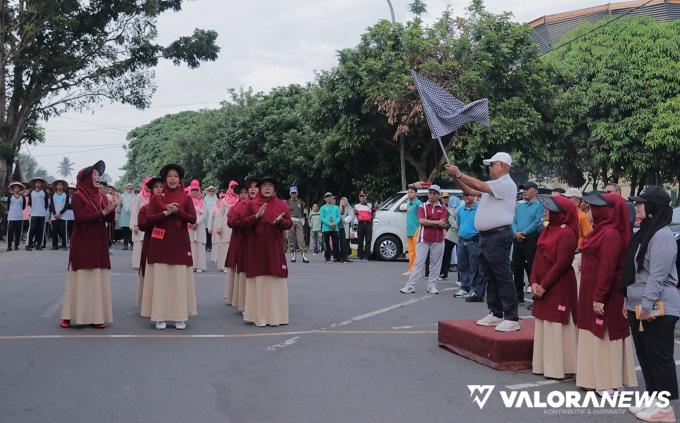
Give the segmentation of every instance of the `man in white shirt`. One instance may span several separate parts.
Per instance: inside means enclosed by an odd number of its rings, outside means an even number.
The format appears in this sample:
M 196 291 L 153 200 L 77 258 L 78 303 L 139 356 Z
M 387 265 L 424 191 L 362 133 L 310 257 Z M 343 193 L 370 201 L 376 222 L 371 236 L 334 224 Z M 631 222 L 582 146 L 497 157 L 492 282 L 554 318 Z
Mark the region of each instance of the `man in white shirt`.
M 510 251 L 514 237 L 511 226 L 514 216 L 516 202 L 517 186 L 509 175 L 512 158 L 508 153 L 499 152 L 489 159 L 483 160 L 484 165 L 488 166 L 492 180 L 486 182 L 465 174 L 456 166 L 452 164 L 446 165 L 447 174 L 452 177 L 460 188 L 467 194 L 481 197 L 474 223 L 480 235 L 479 271 L 487 288 L 487 302 L 490 313 L 476 323 L 482 326 L 495 326 L 497 331 L 504 332 L 518 331 L 520 327 L 519 322 L 517 297 L 510 266 Z

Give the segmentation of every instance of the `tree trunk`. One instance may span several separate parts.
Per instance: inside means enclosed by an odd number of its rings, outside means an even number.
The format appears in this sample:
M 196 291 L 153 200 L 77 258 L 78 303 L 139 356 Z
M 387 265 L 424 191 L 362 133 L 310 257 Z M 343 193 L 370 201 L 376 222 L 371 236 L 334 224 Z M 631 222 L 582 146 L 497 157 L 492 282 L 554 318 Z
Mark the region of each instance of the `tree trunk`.
M 0 193 L 4 193 L 7 192 L 10 175 L 12 168 L 13 160 L 8 158 L 0 157 Z

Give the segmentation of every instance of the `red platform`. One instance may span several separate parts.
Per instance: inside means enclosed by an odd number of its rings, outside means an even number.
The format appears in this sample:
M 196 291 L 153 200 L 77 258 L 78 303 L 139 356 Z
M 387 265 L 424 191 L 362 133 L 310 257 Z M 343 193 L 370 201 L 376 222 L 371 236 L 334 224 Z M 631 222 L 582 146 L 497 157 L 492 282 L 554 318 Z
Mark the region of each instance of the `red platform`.
M 495 331 L 494 327 L 477 326 L 474 320 L 451 320 L 438 322 L 438 341 L 441 347 L 457 354 L 498 370 L 518 370 L 531 368 L 532 360 L 534 329 L 534 322 L 533 319 L 520 320 L 521 331 L 507 333 Z

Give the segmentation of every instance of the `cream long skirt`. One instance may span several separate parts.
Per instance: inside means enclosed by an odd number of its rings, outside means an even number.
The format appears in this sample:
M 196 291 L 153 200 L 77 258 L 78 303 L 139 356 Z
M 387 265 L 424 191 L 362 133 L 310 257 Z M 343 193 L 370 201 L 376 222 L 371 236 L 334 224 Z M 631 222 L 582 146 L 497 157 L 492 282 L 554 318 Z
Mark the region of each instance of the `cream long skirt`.
M 637 386 L 637 379 L 634 367 L 634 359 L 631 336 L 622 339 L 611 341 L 607 332 L 605 334 L 605 339 L 598 338 L 589 331 L 580 329 L 578 333 L 578 345 L 577 362 L 576 385 L 588 389 L 604 390 L 620 388 L 624 385 L 631 387 Z
M 548 378 L 563 379 L 569 374 L 575 374 L 577 369 L 576 361 L 577 355 L 577 329 L 570 314 L 569 320 L 568 324 L 564 324 L 537 319 L 535 319 L 533 352 L 532 371 L 536 374 L 541 374 Z
M 221 270 L 225 270 L 226 260 L 229 246 L 229 242 L 221 242 L 217 244 L 216 261 L 217 268 Z
M 233 284 L 232 288 L 231 301 L 231 305 L 243 312 L 245 308 L 246 292 L 246 280 L 247 278 L 245 272 L 240 272 L 235 275 Z
M 226 268 L 225 281 L 224 297 L 226 304 L 232 304 L 232 300 L 234 292 L 234 288 L 237 277 L 237 274 L 234 268 Z
M 191 248 L 193 263 L 193 269 L 207 270 L 207 265 L 206 256 L 207 256 L 205 243 L 197 242 L 191 242 Z
M 61 313 L 61 319 L 70 320 L 72 324 L 101 324 L 109 322 L 113 322 L 110 287 L 110 269 L 83 269 L 75 271 L 69 269 L 66 274 L 64 301 Z
M 142 288 L 140 312 L 141 316 L 150 318 L 151 322 L 166 321 L 187 321 L 189 316 L 197 314 L 196 296 L 192 268 L 184 265 L 152 264 L 147 263 Z
M 289 323 L 288 292 L 287 283 L 287 279 L 271 276 L 259 276 L 254 278 L 248 278 L 246 282 L 246 292 L 244 316 L 244 320 L 253 323 L 258 326 L 262 326 L 266 325 L 275 326 L 281 325 Z
M 139 240 L 141 241 L 134 241 L 133 243 L 132 254 L 132 268 L 134 269 L 138 269 L 140 268 L 141 260 L 141 252 L 143 244 L 143 240 Z

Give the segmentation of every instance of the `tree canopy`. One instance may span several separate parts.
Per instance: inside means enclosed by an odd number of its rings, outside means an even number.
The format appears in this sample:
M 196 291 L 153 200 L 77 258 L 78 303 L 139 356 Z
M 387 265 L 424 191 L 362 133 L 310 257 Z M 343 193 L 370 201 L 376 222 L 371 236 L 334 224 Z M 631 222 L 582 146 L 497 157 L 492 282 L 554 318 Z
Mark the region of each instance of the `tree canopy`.
M 161 58 L 194 68 L 203 61 L 216 59 L 219 48 L 215 44 L 217 33 L 199 29 L 166 45 L 154 43 L 157 36 L 156 21 L 163 12 L 181 10 L 183 0 L 94 0 L 86 2 L 71 0 L 32 1 L 26 0 L 0 0 L 0 186 L 4 186 L 14 158 L 23 142 L 40 141 L 39 121 L 64 112 L 82 109 L 102 101 L 118 102 L 142 108 L 147 106 L 155 89 L 152 70 Z

